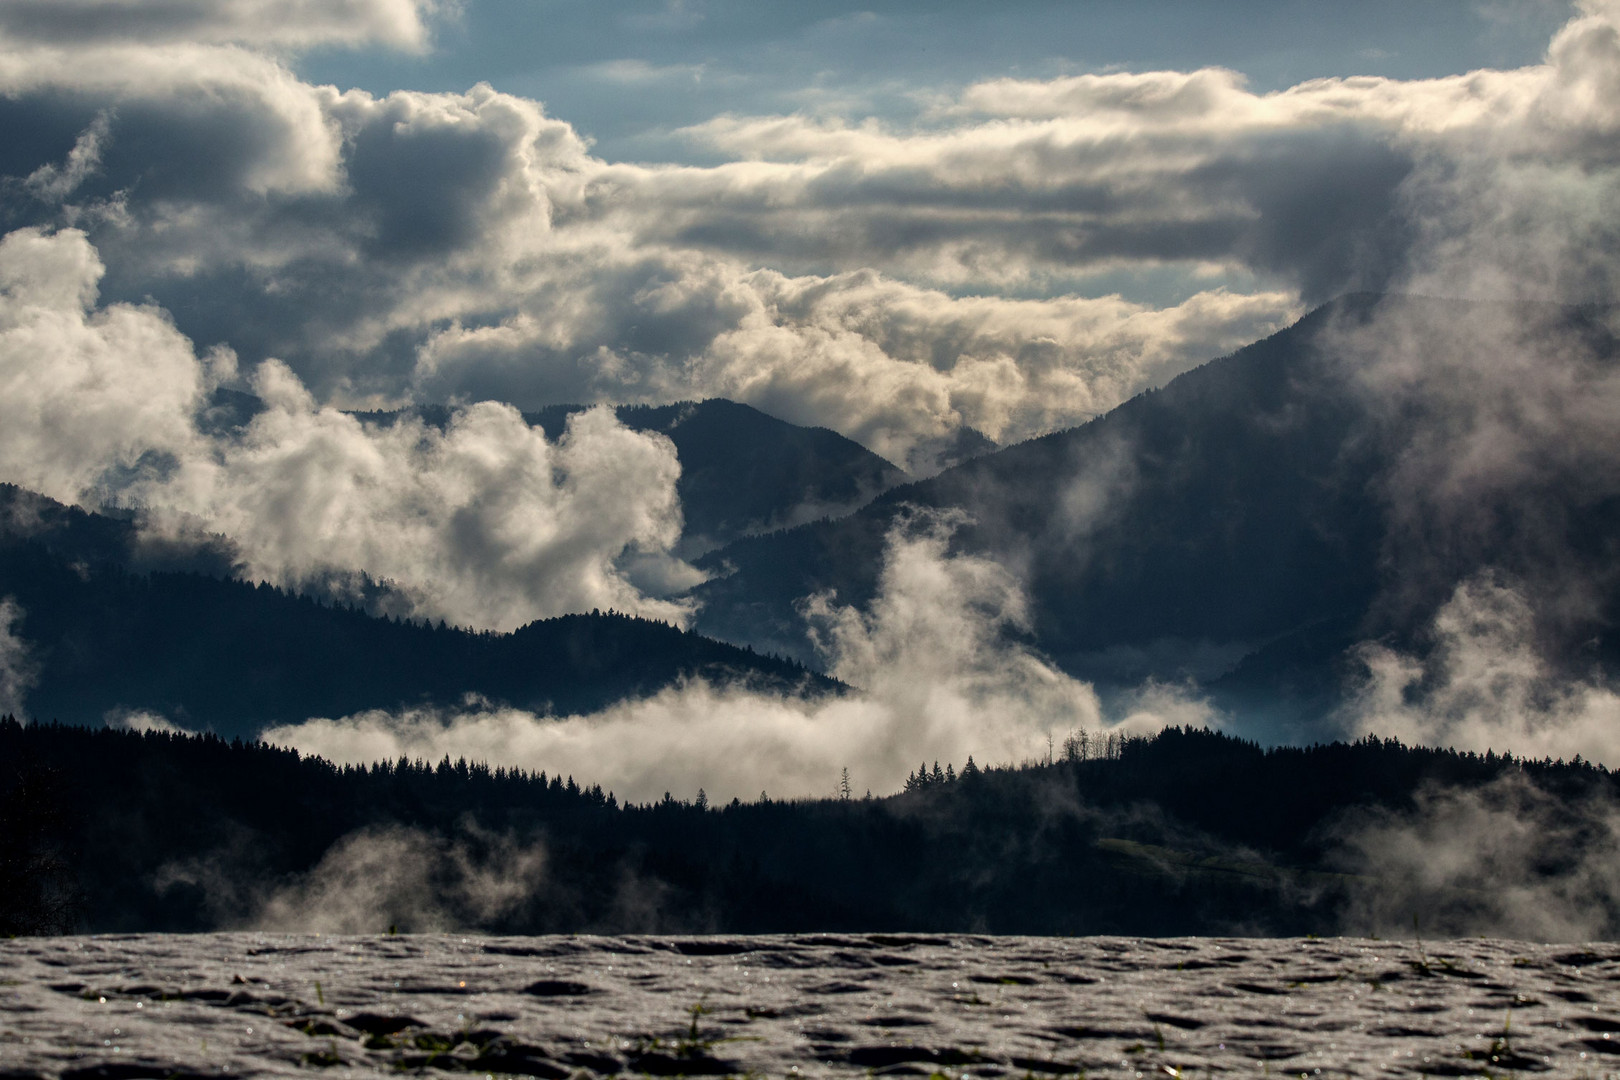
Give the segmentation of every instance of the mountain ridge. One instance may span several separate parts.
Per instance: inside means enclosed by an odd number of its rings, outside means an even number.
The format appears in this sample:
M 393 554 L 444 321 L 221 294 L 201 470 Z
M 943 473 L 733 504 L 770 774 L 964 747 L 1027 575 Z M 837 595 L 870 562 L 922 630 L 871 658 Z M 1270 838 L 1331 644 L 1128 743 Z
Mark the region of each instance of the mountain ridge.
M 1349 646 L 1368 638 L 1412 644 L 1424 631 L 1412 611 L 1385 603 L 1407 568 L 1391 545 L 1388 479 L 1401 458 L 1400 423 L 1377 416 L 1357 389 L 1334 335 L 1377 319 L 1406 319 L 1441 327 L 1481 311 L 1467 302 L 1355 293 L 1322 306 L 1274 335 L 1193 369 L 1087 423 L 1010 446 L 918 482 L 896 486 L 850 516 L 735 542 L 696 561 L 713 576 L 690 593 L 701 604 L 695 626 L 721 640 L 743 640 L 808 661 L 814 654 L 794 605 L 802 597 L 831 590 L 842 604 L 866 605 L 876 593 L 888 533 L 910 515 L 956 515 L 951 552 L 984 555 L 1024 569 L 1033 622 L 1025 641 L 1106 694 L 1150 680 L 1197 687 L 1233 708 L 1258 709 L 1272 690 L 1285 699 L 1272 733 L 1285 739 L 1300 717 L 1323 717 L 1333 709 Z M 1564 541 L 1590 566 L 1601 566 L 1620 517 L 1620 505 L 1585 500 L 1578 477 L 1564 477 L 1569 523 Z M 1598 312 L 1527 304 L 1521 318 L 1561 320 L 1572 334 L 1586 334 L 1600 363 L 1613 363 L 1620 351 Z M 1475 566 L 1442 551 L 1423 599 L 1432 607 Z M 1605 613 L 1585 629 L 1611 661 L 1620 657 L 1613 628 L 1620 598 L 1610 596 Z
M 186 727 L 204 727 L 222 734 L 251 736 L 272 725 L 378 709 L 459 707 L 468 693 L 542 714 L 591 712 L 689 679 L 702 679 L 783 694 L 837 693 L 841 685 L 796 663 L 705 638 L 689 630 L 620 614 L 595 612 L 538 620 L 505 635 L 370 615 L 360 609 L 206 571 L 220 552 L 205 545 L 201 564 L 161 570 L 135 560 L 140 534 L 132 523 L 59 504 L 8 485 L 0 491 L 0 508 L 26 507 L 25 513 L 0 516 L 0 592 L 21 606 L 20 636 L 36 678 L 27 696 L 30 715 L 94 725 L 127 711 L 148 711 Z M 43 522 L 38 539 L 26 528 L 29 517 Z

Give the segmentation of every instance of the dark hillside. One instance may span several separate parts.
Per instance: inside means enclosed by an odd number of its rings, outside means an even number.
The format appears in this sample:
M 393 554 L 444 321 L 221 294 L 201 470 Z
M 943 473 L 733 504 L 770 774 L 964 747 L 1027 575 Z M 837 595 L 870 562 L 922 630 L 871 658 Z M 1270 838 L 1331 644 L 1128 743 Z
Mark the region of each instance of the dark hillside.
M 14 596 L 26 614 L 17 629 L 38 667 L 38 682 L 28 693 L 28 708 L 34 716 L 99 726 L 114 708 L 150 710 L 191 729 L 207 728 L 228 735 L 253 735 L 268 725 L 412 704 L 454 704 L 470 692 L 531 710 L 565 712 L 596 710 L 617 700 L 652 693 L 686 677 L 739 681 L 784 693 L 829 690 L 834 684 L 799 667 L 669 626 L 621 615 L 593 613 L 538 621 L 505 635 L 382 619 L 259 585 L 186 573 L 135 573 L 115 564 L 91 566 L 53 551 L 48 542 L 12 538 L 0 544 L 0 596 Z
M 1153 677 L 1217 687 L 1234 705 L 1298 714 L 1320 713 L 1331 702 L 1339 677 L 1333 666 L 1345 646 L 1363 638 L 1416 632 L 1373 604 L 1399 567 L 1391 563 L 1380 483 L 1398 458 L 1400 443 L 1385 438 L 1363 397 L 1349 390 L 1342 361 L 1317 346 L 1319 332 L 1335 319 L 1356 320 L 1393 305 L 1433 326 L 1470 318 L 1469 304 L 1361 296 L 1323 307 L 1288 329 L 1139 396 L 1093 422 L 998 451 L 924 481 L 892 489 L 854 515 L 734 543 L 699 562 L 722 575 L 699 587 L 699 630 L 811 659 L 795 600 L 831 587 L 845 603 L 869 601 L 876 586 L 885 534 L 906 507 L 963 510 L 973 521 L 955 536 L 957 550 L 989 553 L 1027 567 L 1036 644 L 1067 670 L 1108 688 Z M 1594 566 L 1613 561 L 1613 537 L 1620 534 L 1620 506 L 1583 497 L 1580 477 L 1571 477 L 1559 507 L 1564 523 L 1568 548 L 1585 552 Z M 1620 351 L 1595 315 L 1562 309 L 1559 317 L 1591 338 L 1595 353 L 1611 364 Z M 1448 563 L 1425 567 L 1442 591 L 1479 566 L 1461 551 Z M 1611 624 L 1582 628 L 1611 660 L 1620 652 Z
M 95 514 L 13 485 L 0 482 L 0 548 L 25 540 L 50 556 L 88 570 L 122 569 L 188 571 L 219 577 L 233 577 L 238 569 L 234 546 L 228 537 L 200 532 L 185 540 L 161 539 L 143 534 L 133 521 L 110 510 Z
M 343 880 L 380 851 L 393 853 L 388 873 L 423 882 L 414 908 L 372 897 L 374 917 L 418 929 L 429 895 L 450 925 L 504 932 L 909 930 L 1057 934 L 1327 933 L 1340 929 L 1347 905 L 1378 882 L 1341 873 L 1334 856 L 1348 814 L 1413 812 L 1435 790 L 1481 794 L 1507 781 L 1527 785 L 1579 824 L 1583 805 L 1608 805 L 1615 778 L 1597 767 L 1410 748 L 1380 740 L 1270 751 L 1211 732 L 1172 729 L 1152 739 L 1109 743 L 1106 755 L 1015 769 L 967 770 L 955 779 L 924 779 L 892 798 L 703 805 L 671 799 L 633 806 L 575 780 L 446 759 L 339 769 L 288 750 L 221 739 L 33 725 L 0 723 L 0 832 L 0 870 L 11 895 L 73 900 L 55 905 L 59 924 L 94 930 L 200 930 L 251 922 L 269 896 L 296 887 L 326 859 L 325 881 Z M 467 898 L 461 874 L 518 875 L 527 851 L 544 851 L 544 870 L 498 912 Z M 1535 873 L 1558 875 L 1583 858 L 1584 842 L 1578 832 Z M 1593 911 L 1596 925 L 1620 932 L 1620 911 Z M 1421 914 L 1427 927 L 1440 906 L 1396 913 Z

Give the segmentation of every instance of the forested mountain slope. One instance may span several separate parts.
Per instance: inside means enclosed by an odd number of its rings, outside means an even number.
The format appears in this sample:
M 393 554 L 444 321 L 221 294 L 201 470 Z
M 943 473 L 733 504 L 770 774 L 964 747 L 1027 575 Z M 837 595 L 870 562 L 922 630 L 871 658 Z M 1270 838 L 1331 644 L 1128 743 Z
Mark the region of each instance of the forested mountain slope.
M 500 932 L 960 931 L 1051 934 L 1332 933 L 1390 929 L 1368 918 L 1370 901 L 1386 896 L 1395 931 L 1420 911 L 1425 932 L 1460 933 L 1491 924 L 1506 896 L 1543 891 L 1568 906 L 1594 892 L 1580 868 L 1606 858 L 1605 832 L 1591 829 L 1616 790 L 1614 775 L 1592 765 L 1462 754 L 1377 740 L 1268 750 L 1212 732 L 1171 728 L 1150 739 L 1117 742 L 1106 756 L 964 772 L 887 798 L 704 804 L 670 798 L 644 806 L 621 805 L 584 776 L 564 778 L 465 761 L 391 762 L 346 769 L 283 748 L 173 735 L 19 725 L 0 719 L 0 848 L 0 930 L 193 931 L 254 924 L 273 897 L 334 905 L 363 881 L 362 929 L 454 927 Z M 1537 826 L 1561 841 L 1517 867 L 1497 847 L 1478 867 L 1456 858 L 1415 885 L 1398 856 L 1357 857 L 1359 834 L 1433 810 L 1436 803 L 1534 814 Z M 1593 932 L 1612 933 L 1620 914 L 1603 901 L 1582 910 Z M 495 905 L 474 882 L 521 883 Z
M 703 633 L 813 659 L 795 603 L 818 590 L 834 589 L 842 602 L 866 603 L 876 590 L 888 531 L 917 511 L 957 514 L 953 550 L 986 553 L 1025 572 L 1033 613 L 1032 641 L 1071 673 L 1121 687 L 1146 678 L 1193 681 L 1248 701 L 1285 702 L 1305 711 L 1326 707 L 1339 682 L 1338 659 L 1347 645 L 1371 636 L 1410 641 L 1455 583 L 1486 564 L 1534 578 L 1538 552 L 1554 551 L 1560 573 L 1587 574 L 1597 586 L 1593 615 L 1568 636 L 1589 654 L 1616 657 L 1614 574 L 1620 511 L 1614 485 L 1576 467 L 1553 472 L 1533 491 L 1510 489 L 1481 500 L 1492 530 L 1472 549 L 1442 537 L 1418 553 L 1394 536 L 1391 477 L 1436 424 L 1413 408 L 1393 415 L 1334 344 L 1350 329 L 1395 317 L 1438 334 L 1481 317 L 1484 308 L 1460 302 L 1355 295 L 1320 308 L 1289 328 L 1139 396 L 1091 423 L 1000 450 L 923 481 L 892 489 L 854 515 L 739 541 L 700 560 L 716 576 L 696 589 Z M 1555 322 L 1602 366 L 1620 354 L 1601 312 L 1525 306 L 1524 318 Z M 1540 549 L 1520 542 L 1528 532 L 1550 529 Z
M 34 677 L 26 698 L 29 715 L 99 726 L 111 709 L 150 710 L 184 726 L 232 735 L 253 735 L 268 725 L 412 704 L 454 704 L 468 693 L 542 712 L 595 710 L 620 699 L 652 693 L 682 678 L 697 676 L 793 693 L 836 685 L 796 666 L 656 622 L 596 612 L 538 621 L 505 635 L 379 618 L 272 588 L 195 572 L 143 569 L 137 532 L 128 523 L 56 504 L 13 488 L 0 503 L 13 513 L 0 535 L 0 596 L 13 597 L 23 614 L 14 628 Z M 220 552 L 206 548 L 176 562 L 205 563 Z

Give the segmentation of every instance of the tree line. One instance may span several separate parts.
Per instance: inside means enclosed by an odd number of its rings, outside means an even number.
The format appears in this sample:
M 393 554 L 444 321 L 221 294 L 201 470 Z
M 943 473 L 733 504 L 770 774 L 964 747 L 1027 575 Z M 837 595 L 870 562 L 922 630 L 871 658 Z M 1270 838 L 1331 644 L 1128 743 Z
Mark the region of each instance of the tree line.
M 855 799 L 845 777 L 834 797 L 813 800 L 663 799 L 635 804 L 585 779 L 465 760 L 393 761 L 346 767 L 252 740 L 25 723 L 5 716 L 0 727 L 0 932 L 191 931 L 253 926 L 265 904 L 371 837 L 409 834 L 423 851 L 451 852 L 427 875 L 443 922 L 494 932 L 921 930 L 1057 934 L 1321 933 L 1335 931 L 1360 882 L 1332 868 L 1330 823 L 1356 807 L 1406 812 L 1436 785 L 1478 789 L 1512 773 L 1557 799 L 1613 798 L 1616 779 L 1599 765 L 1410 747 L 1389 739 L 1270 749 L 1204 729 L 1170 728 L 1148 739 L 1079 740 L 1051 760 L 1019 766 L 920 767 L 900 794 Z M 517 851 L 545 867 L 520 896 L 495 913 L 466 901 L 455 867 L 499 876 Z M 379 915 L 376 930 L 414 928 L 410 914 Z

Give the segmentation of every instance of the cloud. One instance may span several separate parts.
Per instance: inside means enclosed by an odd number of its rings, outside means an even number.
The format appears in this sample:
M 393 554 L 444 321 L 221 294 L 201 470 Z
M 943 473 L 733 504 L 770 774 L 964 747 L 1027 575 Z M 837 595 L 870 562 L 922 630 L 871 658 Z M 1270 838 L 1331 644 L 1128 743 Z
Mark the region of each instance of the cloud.
M 152 458 L 184 454 L 196 438 L 191 419 L 209 386 L 210 372 L 229 363 L 224 353 L 199 361 L 190 344 L 163 313 L 149 307 L 95 304 L 102 265 L 82 233 L 70 231 L 52 236 L 38 230 L 19 230 L 0 239 L 0 457 L 8 481 L 70 503 L 102 488 L 110 474 L 134 470 Z
M 778 698 L 695 682 L 589 715 L 552 718 L 474 701 L 466 710 L 374 711 L 339 719 L 317 719 L 267 730 L 264 739 L 341 763 L 461 757 L 579 777 L 633 801 L 654 801 L 668 791 L 692 798 L 701 786 L 713 801 L 756 797 L 763 788 L 774 798 L 830 796 L 846 765 L 856 789 L 892 793 L 921 761 L 1021 762 L 1045 755 L 1048 735 L 1059 741 L 1073 728 L 1105 728 L 1092 688 L 1061 673 L 1015 640 L 1028 615 L 1022 590 L 1007 570 L 983 558 L 947 554 L 950 521 L 927 520 L 891 534 L 879 597 L 865 613 L 839 604 L 830 595 L 814 598 L 805 605 L 835 675 L 860 687 L 850 694 L 816 699 Z M 1133 711 L 1133 732 L 1148 723 L 1141 708 Z
M 431 15 L 446 6 L 435 0 L 3 0 L 0 4 L 0 37 L 14 48 L 20 43 L 83 45 L 92 42 L 160 44 L 187 41 L 278 47 L 378 44 L 414 50 L 426 46 Z
M 546 857 L 543 845 L 517 843 L 508 838 L 477 834 L 451 839 L 398 825 L 365 828 L 337 840 L 312 870 L 260 900 L 241 923 L 261 931 L 334 934 L 421 933 L 454 930 L 496 922 L 523 906 L 542 886 Z
M 679 540 L 682 519 L 674 485 L 680 474 L 673 447 L 663 435 L 629 432 L 606 408 L 575 415 L 555 444 L 508 406 L 489 402 L 459 408 L 443 431 L 407 417 L 389 426 L 368 425 L 332 408 L 319 408 L 287 368 L 268 361 L 256 374 L 254 386 L 270 408 L 208 455 L 187 458 L 173 474 L 135 486 L 128 497 L 153 511 L 156 526 L 165 512 L 193 514 L 238 541 L 248 577 L 301 586 L 329 570 L 362 571 L 397 584 L 417 613 L 480 627 L 511 629 L 542 616 L 608 607 L 682 621 L 689 610 L 681 603 L 653 601 L 639 594 L 617 563 L 626 552 L 663 554 Z
M 1212 288 L 1161 311 L 1120 300 L 955 298 L 864 271 L 818 278 L 752 270 L 725 255 L 640 240 L 616 223 L 602 163 L 588 157 L 582 140 L 533 104 L 481 87 L 462 95 L 295 93 L 242 103 L 268 112 L 254 145 L 220 162 L 216 199 L 146 206 L 126 198 L 118 204 L 121 224 L 96 231 L 117 293 L 140 287 L 185 313 L 193 337 L 229 342 L 246 357 L 282 355 L 319 394 L 357 402 L 498 397 L 526 406 L 561 400 L 659 401 L 728 395 L 797 421 L 832 426 L 899 460 L 964 423 L 1012 439 L 1080 421 L 1208 357 L 1278 328 L 1300 310 L 1285 291 L 1238 294 Z M 105 140 L 95 198 L 165 182 L 119 157 L 117 126 Z M 176 147 L 177 155 L 215 160 L 193 147 Z M 243 127 L 244 117 L 219 118 L 221 126 Z
M 525 407 L 563 399 L 646 401 L 725 394 L 839 429 L 900 460 L 964 423 L 1012 439 L 1080 421 L 1201 360 L 1282 325 L 1308 301 L 1351 286 L 1398 283 L 1415 254 L 1450 244 L 1439 208 L 1468 199 L 1460 168 L 1472 161 L 1551 170 L 1595 225 L 1603 222 L 1601 70 L 1604 14 L 1595 10 L 1561 34 L 1545 66 L 1437 80 L 1328 79 L 1260 95 L 1230 71 L 1157 72 L 979 83 L 910 129 L 798 116 L 718 118 L 687 133 L 726 160 L 708 167 L 611 163 L 592 156 L 586 139 L 534 102 L 479 86 L 461 94 L 372 94 L 304 84 L 270 53 L 201 32 L 172 40 L 120 34 L 0 49 L 0 75 L 20 132 L 3 171 L 34 185 L 8 205 L 16 224 L 81 224 L 103 254 L 110 296 L 158 299 L 195 341 L 228 344 L 251 363 L 280 356 L 324 402 L 503 396 Z M 1180 295 L 1152 304 L 1078 295 L 1142 275 L 1170 274 Z M 1527 172 L 1519 206 L 1544 205 Z
M 685 64 L 655 65 L 640 59 L 618 59 L 599 62 L 581 69 L 586 76 L 606 82 L 629 86 L 642 87 L 673 82 L 700 82 L 705 72 L 705 64 Z
M 1437 128 L 1437 147 L 1427 154 L 1403 198 L 1420 232 L 1402 281 L 1412 291 L 1487 298 L 1527 298 L 1570 302 L 1613 301 L 1618 286 L 1614 215 L 1620 195 L 1620 158 L 1614 152 L 1620 119 L 1620 8 L 1608 0 L 1591 0 L 1552 40 L 1545 65 L 1519 73 L 1482 73 L 1468 85 L 1474 102 L 1500 118 Z
M 951 533 L 966 521 L 954 516 L 920 515 L 910 521 L 901 520 L 891 529 L 876 597 L 865 611 L 838 604 L 834 593 L 809 596 L 802 607 L 818 651 L 832 659 L 828 673 L 918 717 L 963 710 L 984 716 L 1016 703 L 1015 714 L 1026 727 L 1045 717 L 1045 728 L 1098 721 L 1097 701 L 1089 686 L 1062 674 L 1035 653 L 1013 642 L 1011 635 L 1030 630 L 1030 612 L 1021 582 L 1006 567 L 983 557 L 947 554 Z M 992 754 L 991 760 L 1008 760 L 1011 745 Z
M 198 429 L 197 416 L 217 379 L 235 373 L 235 357 L 219 350 L 200 359 L 161 309 L 96 303 L 101 264 L 83 233 L 19 230 L 0 241 L 0 469 L 5 479 L 68 502 L 118 501 L 140 510 L 153 535 L 178 534 L 200 522 L 232 536 L 247 576 L 296 588 L 365 573 L 391 581 L 411 614 L 504 630 L 543 616 L 605 607 L 682 621 L 686 605 L 643 597 L 619 562 L 625 558 L 678 565 L 666 554 L 679 537 L 678 462 L 666 437 L 627 431 L 607 409 L 579 413 L 554 443 L 507 405 L 486 402 L 456 409 L 444 430 L 407 418 L 391 425 L 368 424 L 316 401 L 293 373 L 275 360 L 258 365 L 250 380 L 267 407 L 240 432 L 214 436 Z
M 1220 713 L 1190 685 L 1180 685 L 1149 680 L 1119 698 L 1109 712 L 1117 717 L 1103 734 L 1113 733 L 1125 737 L 1150 737 L 1169 727 L 1181 727 L 1191 730 L 1205 729 L 1216 730 L 1229 725 L 1229 719 Z
M 1431 80 L 1330 79 L 1257 94 L 1230 70 L 1128 73 L 976 83 L 911 128 L 803 116 L 719 117 L 685 134 L 725 160 L 707 167 L 611 163 L 592 156 L 586 139 L 534 102 L 479 85 L 462 94 L 368 93 L 307 85 L 236 25 L 306 25 L 272 4 L 174 5 L 140 9 L 169 13 L 173 34 L 134 28 L 0 43 L 0 83 L 16 135 L 0 169 L 13 177 L 12 223 L 86 227 L 109 269 L 103 286 L 116 298 L 157 298 L 195 341 L 227 344 L 251 363 L 279 356 L 323 402 L 502 397 L 517 404 L 726 396 L 843 432 L 902 462 L 964 424 L 1010 440 L 1082 421 L 1198 362 L 1282 326 L 1310 301 L 1350 287 L 1433 286 L 1452 293 L 1514 289 L 1584 298 L 1605 288 L 1613 192 L 1613 10 L 1593 4 L 1557 36 L 1544 65 Z M 1182 293 L 1158 305 L 1077 294 L 1117 277 L 1171 272 Z M 421 23 L 425 7 L 378 2 L 332 8 L 347 25 L 372 28 Z M 126 5 L 74 4 L 62 21 L 122 10 Z
M 106 726 L 117 730 L 146 733 L 173 734 L 196 734 L 175 724 L 159 714 L 147 710 L 120 708 L 107 711 L 103 718 Z
M 342 133 L 329 114 L 336 91 L 304 84 L 276 59 L 240 46 L 207 46 L 189 42 L 139 47 L 117 43 L 7 49 L 0 41 L 0 108 L 17 134 L 5 152 L 6 171 L 16 178 L 38 175 L 39 169 L 72 170 L 73 151 L 94 133 L 95 169 L 84 168 L 78 185 L 34 202 L 8 197 L 6 209 L 12 224 L 57 225 L 79 223 L 96 230 L 96 244 L 106 250 L 127 239 L 132 273 L 193 272 L 203 265 L 265 259 L 246 245 L 240 222 L 207 240 L 209 225 L 222 226 L 251 205 L 259 218 L 271 210 L 265 201 L 336 193 L 342 188 Z M 307 204 L 303 215 L 280 215 L 305 242 L 313 239 Z
M 0 598 L 0 713 L 22 718 L 26 717 L 24 710 L 27 693 L 37 681 L 38 667 L 28 643 L 16 631 L 25 614 L 13 597 Z
M 1573 678 L 1546 662 L 1537 639 L 1535 610 L 1526 595 L 1487 573 L 1460 584 L 1435 617 L 1427 649 L 1421 654 L 1403 652 L 1379 643 L 1363 643 L 1355 652 L 1365 672 L 1345 716 L 1354 734 L 1398 738 L 1410 744 L 1515 754 L 1531 758 L 1584 759 L 1620 765 L 1620 692 L 1599 677 Z
M 1602 156 L 1614 119 L 1602 104 L 1609 15 L 1595 7 L 1560 33 L 1543 66 L 1433 80 L 1335 79 L 1255 94 L 1232 71 L 1154 72 L 975 84 L 914 130 L 798 116 L 718 118 L 686 134 L 729 160 L 705 167 L 616 164 L 591 157 L 586 140 L 534 103 L 480 86 L 464 94 L 365 94 L 302 86 L 273 65 L 256 73 L 264 119 L 235 126 L 289 133 L 263 161 L 301 162 L 277 188 L 255 168 L 160 206 L 122 179 L 138 168 L 104 165 L 107 192 L 130 189 L 127 223 L 106 227 L 117 286 L 161 297 L 202 341 L 228 341 L 246 356 L 281 355 L 320 396 L 502 397 L 526 405 L 567 399 L 653 401 L 720 394 L 844 432 L 899 461 L 964 423 L 1011 440 L 1081 421 L 1201 360 L 1281 327 L 1311 301 L 1350 287 L 1420 286 L 1477 257 L 1489 240 L 1472 207 L 1501 204 L 1502 222 L 1533 218 L 1540 241 L 1497 250 L 1597 249 L 1614 183 Z M 1071 295 L 1088 282 L 1175 267 L 1188 284 L 1182 297 L 1161 306 Z M 176 108 L 150 75 L 128 71 L 118 95 L 148 102 L 154 122 Z M 177 68 L 212 86 L 226 81 L 202 60 Z M 1484 271 L 1448 290 L 1485 289 Z M 1544 289 L 1580 287 L 1569 273 Z M 174 113 L 180 129 L 202 121 Z
M 860 259 L 905 274 L 960 286 L 1073 280 L 1114 268 L 1177 265 L 1259 273 L 1317 300 L 1352 287 L 1382 287 L 1401 262 L 1409 228 L 1399 213 L 1399 195 L 1427 133 L 1409 139 L 1402 122 L 1428 87 L 1374 80 L 1309 83 L 1278 94 L 1251 94 L 1231 71 L 1097 75 L 1045 82 L 997 82 L 969 87 L 938 129 L 916 132 L 799 117 L 721 117 L 688 132 L 699 143 L 751 161 L 706 170 L 702 179 L 677 171 L 655 178 L 679 212 L 660 220 L 678 238 L 780 260 Z M 687 186 L 709 198 L 728 193 L 728 221 L 701 210 L 688 214 L 680 194 Z
M 1620 808 L 1608 797 L 1560 797 L 1545 792 L 1524 775 L 1511 772 L 1483 788 L 1430 788 L 1420 792 L 1411 811 L 1362 812 L 1339 825 L 1340 848 L 1335 857 L 1346 871 L 1366 876 L 1366 885 L 1354 889 L 1342 921 L 1346 933 L 1402 938 L 1415 932 L 1425 937 L 1491 936 L 1547 941 L 1589 941 L 1613 938 L 1620 910 Z
M 668 280 L 604 282 L 600 294 L 577 280 L 571 299 L 583 305 L 542 317 L 524 314 L 487 327 L 452 326 L 428 339 L 417 362 L 418 385 L 424 397 L 442 396 L 473 386 L 476 394 L 512 398 L 628 396 L 646 400 L 720 396 L 749 403 L 791 422 L 834 428 L 912 471 L 928 473 L 927 447 L 965 424 L 1005 443 L 1080 422 L 1206 359 L 1281 328 L 1298 310 L 1288 295 L 1200 292 L 1178 305 L 1157 309 L 1113 297 L 1031 300 L 952 296 L 862 271 L 826 277 L 789 277 L 769 270 L 733 274 L 717 271 Z M 582 335 L 571 327 L 587 319 L 605 330 L 616 324 L 635 327 L 635 339 L 614 338 L 580 361 L 563 359 Z M 678 367 L 669 363 L 672 352 L 692 356 Z
M 43 164 L 23 180 L 24 187 L 43 203 L 62 203 L 91 176 L 99 170 L 102 147 L 110 128 L 110 113 L 101 113 L 80 133 L 66 159 L 60 166 L 53 163 Z
M 678 211 L 659 219 L 670 235 L 778 262 L 859 259 L 892 272 L 973 286 L 1074 275 L 1112 265 L 1207 264 L 1255 273 L 1318 300 L 1349 289 L 1411 288 L 1425 280 L 1456 296 L 1463 284 L 1444 278 L 1472 260 L 1512 271 L 1492 287 L 1559 289 L 1568 300 L 1601 297 L 1603 282 L 1574 277 L 1534 282 L 1537 258 L 1550 246 L 1600 253 L 1613 221 L 1616 43 L 1614 6 L 1592 3 L 1555 37 L 1543 65 L 1412 81 L 1364 77 L 1314 80 L 1272 93 L 1251 92 L 1240 74 L 1225 70 L 1095 74 L 1048 80 L 999 79 L 972 85 L 937 110 L 931 127 L 910 130 L 839 119 L 723 116 L 689 130 L 690 138 L 741 160 L 712 169 L 666 171 L 653 180 Z M 1546 234 L 1530 252 L 1490 244 L 1533 229 Z M 1506 211 L 1490 236 L 1473 216 L 1485 206 Z
M 1620 273 L 1613 214 L 1620 209 L 1620 159 L 1613 150 L 1620 127 L 1620 6 L 1593 2 L 1554 37 L 1544 65 L 1515 72 L 1483 72 L 1435 83 L 1404 113 L 1403 130 L 1426 139 L 1399 200 L 1416 237 L 1395 280 L 1413 291 L 1486 301 L 1469 305 L 1394 300 L 1350 307 L 1318 341 L 1374 421 L 1367 437 L 1393 465 L 1374 485 L 1385 514 L 1383 590 L 1364 628 L 1373 639 L 1358 650 L 1369 671 L 1352 713 L 1356 728 L 1424 742 L 1616 761 L 1620 717 L 1612 684 L 1593 672 L 1612 662 L 1617 573 L 1609 541 L 1620 488 L 1620 454 L 1612 434 L 1620 420 L 1620 357 L 1613 306 Z

